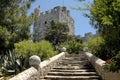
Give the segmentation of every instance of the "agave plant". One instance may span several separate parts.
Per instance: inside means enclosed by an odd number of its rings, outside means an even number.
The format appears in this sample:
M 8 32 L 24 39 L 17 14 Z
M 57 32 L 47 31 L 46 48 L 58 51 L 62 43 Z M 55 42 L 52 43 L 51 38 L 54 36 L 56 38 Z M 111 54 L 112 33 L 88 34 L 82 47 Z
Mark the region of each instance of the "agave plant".
M 3 56 L 4 55 L 0 55 L 0 59 L 2 60 L 0 62 L 1 66 L 0 64 L 1 70 L 0 68 L 1 73 L 1 76 L 14 75 L 21 71 L 22 71 L 22 64 L 23 60 L 21 63 L 21 58 L 17 55 L 15 54 L 14 50 L 12 51 L 7 52 L 7 54 Z

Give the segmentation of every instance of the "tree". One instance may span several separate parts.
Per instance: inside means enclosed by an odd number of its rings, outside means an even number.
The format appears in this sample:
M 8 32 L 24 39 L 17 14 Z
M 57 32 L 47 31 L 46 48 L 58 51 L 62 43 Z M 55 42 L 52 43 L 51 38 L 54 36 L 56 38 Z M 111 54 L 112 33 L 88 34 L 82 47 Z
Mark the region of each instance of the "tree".
M 3 44 L 1 45 L 0 46 L 0 53 L 5 53 L 5 52 L 14 48 L 14 43 L 21 41 L 25 39 L 29 39 L 30 35 L 29 33 L 30 31 L 30 25 L 32 24 L 33 20 L 31 14 L 29 17 L 27 14 L 28 9 L 29 9 L 32 2 L 36 0 L 1 0 L 0 3 L 0 44 Z
M 93 23 L 94 27 L 98 29 L 102 36 L 105 40 L 106 46 L 108 46 L 110 50 L 111 53 L 111 50 L 115 50 L 116 51 L 120 50 L 120 45 L 119 47 L 120 41 L 120 34 L 119 36 L 120 30 L 120 22 L 119 24 L 120 20 L 120 14 L 119 16 L 120 10 L 119 11 L 120 5 L 120 1 L 118 0 L 113 0 L 115 1 L 111 0 L 94 0 L 94 2 L 89 10 L 90 10 L 91 14 L 92 15 L 88 17 L 90 18 L 92 23 Z
M 103 38 L 105 42 L 106 51 L 107 55 L 109 52 L 109 57 L 111 58 L 117 55 L 120 49 L 120 34 L 119 36 L 120 32 L 120 13 L 119 15 L 120 11 L 120 0 L 94 0 L 93 4 L 90 5 L 90 7 L 88 7 L 88 11 L 89 10 L 91 14 L 89 15 L 85 15 L 90 18 L 91 22 L 91 24 L 95 27 L 93 28 L 97 28 L 100 34 Z M 116 60 L 115 62 L 117 62 Z M 119 69 L 118 67 L 117 69 Z
M 58 23 L 60 22 L 57 23 L 53 21 L 51 21 L 50 24 L 50 26 L 48 26 L 48 29 L 45 34 L 45 39 L 49 41 L 55 45 L 65 41 L 67 38 L 68 32 L 69 30 L 68 25 L 67 25 L 64 23 Z

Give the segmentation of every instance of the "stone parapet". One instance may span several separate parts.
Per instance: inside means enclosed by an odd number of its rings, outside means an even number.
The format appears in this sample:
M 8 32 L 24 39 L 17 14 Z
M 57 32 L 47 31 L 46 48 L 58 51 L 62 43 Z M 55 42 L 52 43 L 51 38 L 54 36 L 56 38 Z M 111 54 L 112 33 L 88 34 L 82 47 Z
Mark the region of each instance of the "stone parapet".
M 85 56 L 86 55 L 88 59 L 94 67 L 99 75 L 102 77 L 102 80 L 119 80 L 120 78 L 120 71 L 118 72 L 111 72 L 107 70 L 106 66 L 105 61 L 104 61 L 92 54 L 88 52 L 85 52 Z
M 32 67 L 28 69 L 21 73 L 20 73 L 12 78 L 8 80 L 38 80 L 38 76 L 37 78 L 38 73 L 37 69 L 36 69 L 33 67 Z
M 50 70 L 52 68 L 56 65 L 59 63 L 57 62 L 59 62 L 65 57 L 65 53 L 63 52 L 51 58 L 40 63 L 39 68 L 37 69 L 33 67 L 30 68 L 22 72 L 10 79 L 8 80 L 41 80 Z
M 41 78 L 45 76 L 50 70 L 52 68 L 58 64 L 65 56 L 65 53 L 63 52 L 53 57 L 48 60 L 46 60 L 42 62 L 41 61 L 40 68 L 40 70 L 39 68 L 41 75 L 40 73 Z

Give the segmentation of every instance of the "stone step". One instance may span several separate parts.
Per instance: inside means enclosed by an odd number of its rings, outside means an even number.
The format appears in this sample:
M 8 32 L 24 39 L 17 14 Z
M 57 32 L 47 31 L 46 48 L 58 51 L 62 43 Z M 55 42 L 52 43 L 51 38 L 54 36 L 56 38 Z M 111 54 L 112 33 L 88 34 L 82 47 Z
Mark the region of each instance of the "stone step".
M 72 57 L 70 56 L 75 57 L 83 55 L 86 55 L 84 54 L 69 54 L 65 56 L 68 57 Z
M 69 55 L 65 55 L 65 57 L 77 57 L 81 55 L 76 54 L 78 55 L 74 54 L 67 54 Z
M 79 55 L 67 55 L 66 58 L 78 58 L 87 59 L 86 55 L 85 54 L 81 54 Z
M 97 76 L 96 72 L 48 72 L 48 76 L 49 75 L 62 76 Z
M 57 69 L 61 70 L 59 69 L 64 70 L 74 70 L 87 69 L 95 69 L 91 66 L 87 66 L 81 65 L 74 65 L 74 66 L 69 64 L 67 65 L 61 65 L 63 66 L 60 65 L 53 68 L 53 69 Z
M 86 66 L 58 66 L 60 67 L 56 67 L 52 68 L 55 69 L 68 70 L 74 70 L 87 69 L 95 69 L 91 67 L 86 67 L 88 66 L 84 67 Z
M 99 76 L 56 76 L 48 75 L 44 77 L 46 78 L 45 79 L 58 80 L 99 80 Z
M 93 69 L 87 69 L 75 70 L 63 70 L 55 69 L 51 69 L 51 72 L 57 72 L 55 71 L 62 72 L 95 72 L 95 70 Z
M 58 64 L 64 64 L 62 65 L 70 64 L 74 65 L 75 64 L 79 64 L 77 65 L 81 64 L 85 64 L 88 63 L 87 59 L 86 61 L 62 61 Z
M 84 60 L 76 59 L 66 59 L 62 60 L 62 62 L 66 62 L 73 61 L 71 62 L 76 61 L 82 61 Z
M 86 59 L 87 61 L 87 58 L 85 57 L 78 56 L 76 57 L 66 57 L 62 60 L 81 60 L 84 59 L 82 60 Z
M 82 57 L 78 56 L 76 57 L 66 57 L 62 60 L 67 60 L 76 59 L 80 59 Z
M 57 65 L 60 66 L 83 66 L 85 64 L 83 63 L 84 64 L 80 63 L 82 64 L 78 63 L 80 64 L 76 63 L 70 63 L 72 64 L 68 63 L 69 64 L 65 63 L 61 63 Z
M 72 54 L 68 55 L 60 62 L 53 68 L 48 73 L 44 78 L 46 80 L 99 80 L 100 77 L 98 76 L 95 70 L 91 64 L 89 62 L 84 54 Z
M 85 62 L 90 62 L 87 60 L 63 60 L 60 62 L 71 62 L 76 63 L 74 62 L 78 63 Z
M 76 64 L 64 63 L 59 63 L 58 66 L 60 65 L 61 67 L 61 65 L 64 66 L 70 66 L 68 65 L 73 66 L 80 66 L 82 64 L 77 64 L 76 62 Z
M 91 65 L 79 64 L 58 64 L 58 66 L 53 67 L 56 68 L 63 68 L 61 69 L 66 68 L 70 68 L 77 69 L 75 68 L 80 69 L 93 69 L 93 66 Z
M 61 61 L 83 61 L 88 59 L 84 58 L 86 59 L 81 59 L 80 57 L 78 58 L 65 58 Z

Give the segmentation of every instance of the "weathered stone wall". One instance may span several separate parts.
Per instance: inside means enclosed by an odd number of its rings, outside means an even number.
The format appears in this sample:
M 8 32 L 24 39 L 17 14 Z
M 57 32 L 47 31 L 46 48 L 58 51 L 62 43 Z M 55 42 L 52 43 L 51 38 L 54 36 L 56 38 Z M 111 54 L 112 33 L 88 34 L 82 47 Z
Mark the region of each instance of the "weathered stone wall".
M 69 9 L 68 11 L 66 8 L 67 7 L 62 7 L 58 6 L 56 7 L 55 7 L 49 11 L 44 12 L 46 13 L 41 13 L 38 20 L 35 24 L 34 26 L 34 30 L 33 33 L 34 31 L 33 35 L 34 41 L 38 41 L 42 39 L 44 36 L 45 31 L 46 33 L 47 27 L 51 24 L 49 23 L 53 20 L 56 22 L 66 23 L 69 27 L 69 35 L 74 35 L 74 21 L 70 15 Z
M 64 52 L 60 54 L 53 57 L 48 60 L 41 62 L 40 67 L 39 71 L 40 70 L 39 72 L 42 73 L 40 75 L 42 79 L 50 70 L 52 68 L 58 64 L 65 56 L 65 53 Z
M 102 78 L 104 80 L 119 80 L 120 78 L 120 72 L 116 73 L 118 72 L 111 72 L 107 70 L 106 66 L 105 61 L 104 61 L 92 54 L 87 52 L 85 52 L 86 55 L 88 59 L 92 64 L 95 68 L 98 73 Z
M 8 80 L 39 80 L 38 77 L 38 73 L 37 69 L 36 69 L 33 67 L 30 68 L 21 73 L 10 79 Z
M 65 53 L 63 52 L 53 57 L 48 60 L 46 60 L 40 63 L 39 68 L 37 69 L 33 67 L 30 68 L 26 70 L 21 73 L 20 73 L 12 78 L 8 80 L 41 80 L 43 77 L 44 76 L 49 72 L 51 68 L 53 68 L 57 63 L 58 65 L 58 61 L 59 62 L 65 57 Z

